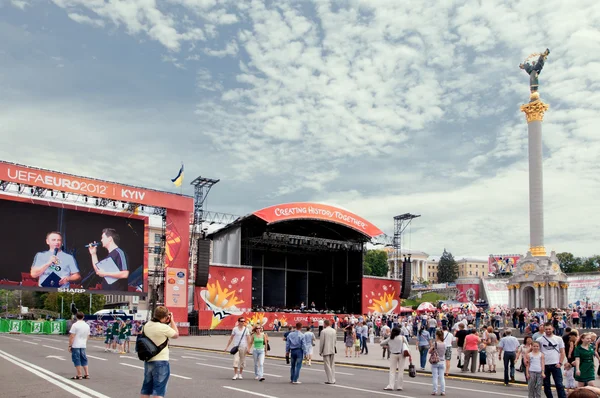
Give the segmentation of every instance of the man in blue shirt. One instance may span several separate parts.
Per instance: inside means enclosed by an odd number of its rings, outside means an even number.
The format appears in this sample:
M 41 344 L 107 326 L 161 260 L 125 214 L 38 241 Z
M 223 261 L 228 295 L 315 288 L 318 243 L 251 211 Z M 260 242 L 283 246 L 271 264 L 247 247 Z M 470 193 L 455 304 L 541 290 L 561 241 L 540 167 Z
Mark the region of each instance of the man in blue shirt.
M 62 251 L 62 244 L 63 238 L 61 232 L 53 231 L 46 234 L 46 243 L 49 247 L 49 251 L 40 252 L 36 254 L 30 271 L 32 278 L 39 278 L 38 286 L 42 287 L 70 288 L 68 283 L 78 281 L 81 277 L 77 264 L 73 256 Z M 55 273 L 55 278 L 60 280 L 54 282 L 44 283 L 48 277 Z
M 292 384 L 302 384 L 298 381 L 303 359 L 308 350 L 307 350 L 304 336 L 301 332 L 303 323 L 299 322 L 296 325 L 296 330 L 292 332 L 287 336 L 286 343 L 286 356 L 291 355 L 291 367 L 290 371 Z

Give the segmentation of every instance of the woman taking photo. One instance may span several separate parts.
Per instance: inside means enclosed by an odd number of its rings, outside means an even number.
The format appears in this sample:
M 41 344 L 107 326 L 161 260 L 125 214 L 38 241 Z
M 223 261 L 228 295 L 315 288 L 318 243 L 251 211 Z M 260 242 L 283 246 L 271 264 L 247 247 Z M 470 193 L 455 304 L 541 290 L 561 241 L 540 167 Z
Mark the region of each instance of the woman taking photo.
M 409 345 L 407 339 L 401 335 L 401 329 L 395 326 L 391 331 L 390 336 L 379 343 L 382 347 L 387 345 L 390 355 L 390 359 L 389 380 L 388 384 L 383 390 L 403 390 L 403 378 L 405 357 L 404 356 L 404 352 L 409 350 Z
M 446 347 L 444 341 L 444 332 L 438 329 L 435 334 L 435 340 L 430 349 L 429 349 L 433 383 L 433 391 L 431 395 L 436 395 L 439 391 L 441 396 L 445 396 L 445 376 L 444 378 L 445 363 L 444 359 Z
M 263 374 L 265 354 L 268 346 L 268 336 L 264 333 L 262 325 L 258 325 L 254 327 L 252 332 L 250 336 L 248 336 L 248 346 L 251 348 L 254 362 L 255 379 L 261 381 L 261 382 L 265 380 Z
M 585 333 L 580 336 L 574 351 L 575 361 L 575 379 L 578 383 L 578 387 L 590 386 L 594 386 L 595 375 L 594 368 L 594 357 L 600 358 L 595 351 L 595 349 L 591 343 L 592 337 L 590 333 Z

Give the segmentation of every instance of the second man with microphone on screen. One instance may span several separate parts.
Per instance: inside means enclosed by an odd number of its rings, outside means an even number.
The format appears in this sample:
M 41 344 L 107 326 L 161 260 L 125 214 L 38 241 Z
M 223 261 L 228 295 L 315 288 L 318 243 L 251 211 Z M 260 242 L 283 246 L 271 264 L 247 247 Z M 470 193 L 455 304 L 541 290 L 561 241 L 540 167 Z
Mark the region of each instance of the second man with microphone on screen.
M 87 245 L 91 258 L 95 273 L 102 278 L 102 289 L 107 290 L 128 291 L 128 283 L 129 271 L 127 265 L 127 260 L 126 255 L 123 250 L 119 248 L 120 238 L 115 229 L 109 228 L 105 228 L 102 232 L 100 243 L 94 242 Z M 97 252 L 97 246 L 101 246 L 108 250 L 108 256 L 99 262 Z

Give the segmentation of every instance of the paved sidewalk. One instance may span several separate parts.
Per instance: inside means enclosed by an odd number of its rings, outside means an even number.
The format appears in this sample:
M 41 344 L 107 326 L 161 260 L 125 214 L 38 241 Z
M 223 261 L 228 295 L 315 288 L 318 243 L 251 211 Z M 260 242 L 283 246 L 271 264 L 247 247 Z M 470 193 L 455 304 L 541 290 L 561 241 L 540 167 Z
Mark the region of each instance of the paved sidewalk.
M 337 341 L 337 348 L 336 363 L 339 364 L 383 368 L 389 368 L 387 359 L 382 358 L 382 348 L 377 344 L 368 344 L 369 354 L 349 358 L 345 357 L 344 345 L 342 341 Z M 175 347 L 196 348 L 223 352 L 230 336 L 182 336 L 175 340 L 172 340 L 170 346 Z M 456 377 L 503 381 L 503 373 L 504 369 L 502 361 L 497 361 L 496 368 L 497 373 L 467 372 L 462 372 L 457 366 L 457 351 L 454 347 L 449 374 Z M 280 337 L 273 336 L 270 340 L 271 350 L 267 355 L 273 357 L 279 357 L 283 358 L 285 355 L 285 341 Z M 419 354 L 414 344 L 412 341 L 410 346 L 413 363 L 416 367 L 418 372 L 425 373 L 431 373 L 430 364 L 426 361 L 425 371 L 420 371 L 420 365 Z M 322 358 L 319 355 L 319 341 L 317 340 L 313 355 L 313 360 L 318 361 Z M 517 382 L 524 382 L 524 375 L 516 371 L 515 376 Z

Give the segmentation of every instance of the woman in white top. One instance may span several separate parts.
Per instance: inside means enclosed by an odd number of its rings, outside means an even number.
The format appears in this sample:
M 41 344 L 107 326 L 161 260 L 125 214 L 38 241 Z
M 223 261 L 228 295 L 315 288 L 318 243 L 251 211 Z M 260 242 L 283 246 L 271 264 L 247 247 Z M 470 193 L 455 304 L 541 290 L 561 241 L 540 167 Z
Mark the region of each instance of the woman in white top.
M 389 380 L 388 384 L 383 390 L 403 390 L 403 378 L 405 357 L 404 356 L 404 352 L 409 350 L 408 342 L 405 337 L 401 335 L 401 331 L 399 327 L 394 327 L 389 338 L 384 339 L 380 344 L 382 346 L 387 345 L 390 353 L 390 361 Z M 408 359 L 412 361 L 410 355 Z

